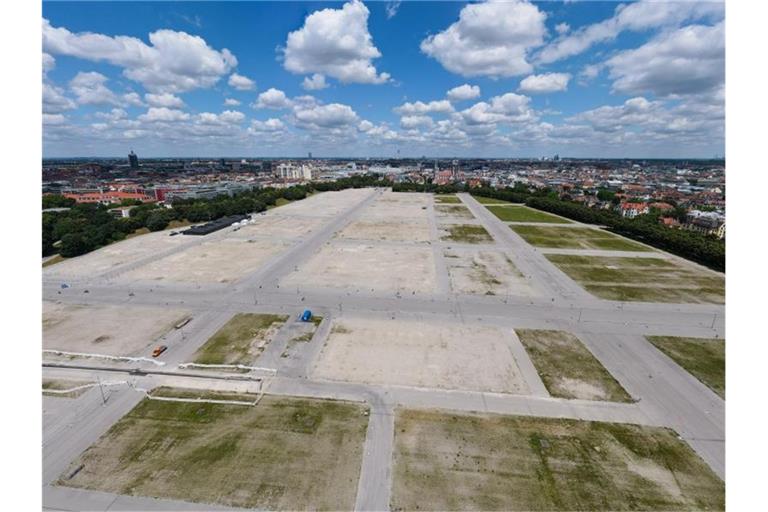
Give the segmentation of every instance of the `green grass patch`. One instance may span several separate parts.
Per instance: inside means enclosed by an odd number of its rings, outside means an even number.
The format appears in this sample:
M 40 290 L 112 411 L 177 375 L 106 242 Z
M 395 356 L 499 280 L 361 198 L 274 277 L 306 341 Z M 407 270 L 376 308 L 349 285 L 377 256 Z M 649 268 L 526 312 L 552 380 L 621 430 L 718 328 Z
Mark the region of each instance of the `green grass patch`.
M 547 389 L 552 396 L 564 398 L 629 402 L 633 401 L 631 397 L 583 344 L 578 338 L 567 332 L 550 330 L 516 329 L 518 335 Z
M 482 204 L 517 204 L 515 203 L 511 203 L 507 201 L 485 197 L 479 196 L 472 196 L 476 201 Z
M 487 209 L 502 221 L 511 222 L 534 222 L 560 224 L 569 224 L 571 221 L 556 216 L 523 206 L 486 206 Z
M 724 484 L 695 452 L 671 430 L 663 428 L 558 419 L 477 414 L 458 414 L 442 411 L 397 410 L 395 425 L 395 449 L 391 509 L 396 510 L 582 510 L 724 510 Z
M 442 240 L 455 242 L 475 244 L 484 243 L 489 243 L 493 241 L 493 239 L 483 226 L 477 225 L 470 225 L 459 224 L 455 225 L 448 225 L 443 228 L 447 231 L 447 234 L 441 237 Z
M 647 336 L 647 340 L 725 400 L 725 339 L 713 339 L 665 336 Z
M 59 480 L 60 485 L 138 496 L 147 496 L 237 507 L 277 510 L 347 510 L 354 506 L 367 424 L 367 405 L 348 402 L 280 397 L 266 395 L 257 406 L 143 400 L 75 461 Z M 205 392 L 210 398 L 249 401 L 251 395 Z M 166 395 L 196 398 L 202 393 L 196 390 L 164 390 L 155 391 Z M 69 480 L 67 475 L 82 463 L 83 469 Z
M 632 241 L 621 238 L 606 231 L 598 229 L 575 227 L 539 226 L 512 225 L 511 228 L 530 244 L 537 247 L 554 248 L 588 249 L 648 252 L 652 249 Z
M 288 319 L 288 315 L 255 314 L 251 313 L 239 313 L 234 316 L 218 331 L 196 352 L 193 362 L 200 364 L 247 364 L 253 362 L 260 354 L 269 341 L 273 332 Z
M 435 203 L 446 204 L 462 204 L 461 200 L 455 195 L 435 195 Z

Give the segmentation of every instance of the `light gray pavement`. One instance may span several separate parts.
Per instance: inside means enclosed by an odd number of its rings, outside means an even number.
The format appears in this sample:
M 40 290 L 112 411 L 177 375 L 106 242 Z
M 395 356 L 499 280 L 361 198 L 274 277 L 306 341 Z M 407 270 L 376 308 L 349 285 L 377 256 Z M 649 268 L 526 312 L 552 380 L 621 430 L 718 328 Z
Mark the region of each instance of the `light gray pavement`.
M 44 486 L 43 491 L 43 503 L 52 505 L 44 505 L 43 510 L 76 511 L 202 511 L 242 510 L 207 504 L 203 504 L 171 500 L 123 495 L 58 486 Z
M 551 397 L 546 388 L 533 363 L 514 330 L 510 329 L 507 334 L 506 338 L 511 352 L 526 382 L 531 395 L 541 397 Z
M 193 313 L 194 320 L 180 331 L 170 332 L 163 341 L 170 346 L 161 375 L 136 376 L 90 368 L 44 368 L 44 375 L 84 379 L 129 380 L 147 388 L 162 385 L 238 391 L 260 391 L 263 382 L 207 372 L 193 377 L 177 374 L 175 365 L 189 361 L 195 350 L 237 311 L 294 314 L 306 307 L 326 317 L 311 342 L 301 344 L 294 357 L 275 359 L 280 342 L 269 351 L 279 374 L 265 381 L 271 394 L 365 401 L 372 407 L 356 504 L 357 509 L 388 509 L 391 483 L 393 412 L 398 406 L 634 423 L 674 428 L 720 476 L 724 476 L 724 401 L 648 343 L 643 336 L 653 334 L 711 337 L 724 335 L 724 306 L 708 305 L 625 303 L 598 300 L 585 292 L 537 251 L 467 194 L 459 196 L 496 241 L 491 247 L 505 250 L 545 296 L 539 298 L 466 296 L 444 293 L 445 284 L 433 295 L 397 297 L 393 294 L 344 292 L 325 289 L 288 290 L 279 281 L 317 252 L 333 235 L 357 218 L 382 192 L 376 190 L 296 242 L 293 246 L 254 273 L 232 285 L 199 285 L 113 282 L 101 279 L 72 281 L 69 289 L 61 290 L 59 277 L 44 275 L 43 298 L 69 303 L 180 306 Z M 532 392 L 531 396 L 360 384 L 311 380 L 311 369 L 329 332 L 332 314 L 454 321 L 493 325 L 506 328 L 546 328 L 567 330 L 576 334 L 638 402 L 627 404 L 551 398 L 548 394 L 518 339 L 510 340 L 510 347 Z M 53 404 L 64 399 L 44 400 L 44 506 L 69 510 L 79 502 L 96 510 L 194 508 L 178 503 L 110 495 L 48 486 L 80 453 L 141 399 L 141 393 L 127 387 L 112 389 L 107 405 L 101 405 L 98 389 L 88 391 L 68 407 Z M 434 250 L 442 255 L 443 243 L 438 243 L 434 216 L 430 215 Z M 124 370 L 137 365 L 115 365 Z M 641 253 L 653 257 L 664 253 Z

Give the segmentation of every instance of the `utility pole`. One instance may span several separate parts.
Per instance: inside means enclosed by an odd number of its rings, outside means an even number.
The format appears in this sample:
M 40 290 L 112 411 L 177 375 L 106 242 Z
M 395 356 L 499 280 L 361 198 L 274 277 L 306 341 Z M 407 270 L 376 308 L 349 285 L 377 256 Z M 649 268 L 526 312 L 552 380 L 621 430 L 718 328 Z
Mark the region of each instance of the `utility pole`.
M 103 403 L 103 405 L 106 405 L 107 400 L 105 396 L 102 384 L 100 378 L 100 376 L 97 376 L 97 381 L 99 385 L 100 390 Z

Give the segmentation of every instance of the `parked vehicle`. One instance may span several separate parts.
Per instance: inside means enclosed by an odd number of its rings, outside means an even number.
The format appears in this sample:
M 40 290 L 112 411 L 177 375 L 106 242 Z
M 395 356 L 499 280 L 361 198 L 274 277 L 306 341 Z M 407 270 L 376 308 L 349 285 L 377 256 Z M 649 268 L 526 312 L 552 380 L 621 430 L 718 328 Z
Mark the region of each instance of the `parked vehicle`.
M 304 322 L 310 322 L 312 319 L 312 314 L 310 310 L 305 310 L 301 316 L 300 319 Z
M 168 347 L 164 345 L 159 345 L 161 346 L 158 346 L 153 350 L 152 357 L 157 357 L 167 350 Z

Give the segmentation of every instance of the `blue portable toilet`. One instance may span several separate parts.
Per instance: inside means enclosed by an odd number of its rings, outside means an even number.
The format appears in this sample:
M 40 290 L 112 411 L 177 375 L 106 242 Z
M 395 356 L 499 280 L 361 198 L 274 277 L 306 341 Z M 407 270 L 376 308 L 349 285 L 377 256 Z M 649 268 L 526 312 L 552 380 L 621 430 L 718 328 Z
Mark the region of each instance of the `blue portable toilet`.
M 301 316 L 301 321 L 306 322 L 307 322 L 311 321 L 312 317 L 312 314 L 310 310 L 305 310 Z

